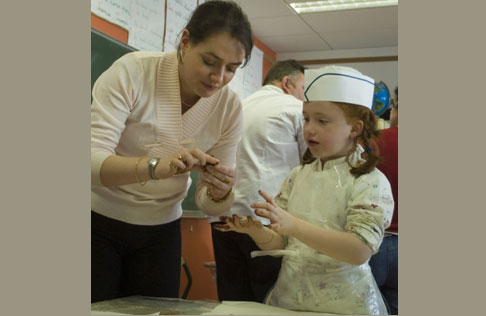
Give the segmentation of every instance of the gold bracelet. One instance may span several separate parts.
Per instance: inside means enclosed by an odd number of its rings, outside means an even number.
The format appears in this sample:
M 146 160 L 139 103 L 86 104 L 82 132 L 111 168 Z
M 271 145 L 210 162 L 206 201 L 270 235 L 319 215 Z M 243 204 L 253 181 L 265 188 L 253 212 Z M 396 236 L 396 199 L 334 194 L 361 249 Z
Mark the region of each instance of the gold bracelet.
M 271 237 L 269 241 L 263 242 L 259 242 L 255 241 L 256 244 L 261 245 L 270 243 L 273 239 L 274 235 L 275 234 L 271 233 Z
M 207 195 L 213 202 L 220 203 L 224 201 L 228 198 L 232 191 L 232 187 L 231 187 L 227 194 L 222 198 L 218 200 L 214 199 L 214 197 L 213 197 L 209 188 L 207 188 Z
M 138 166 L 141 160 L 145 158 L 146 157 L 141 157 L 137 160 L 135 168 L 135 175 L 138 183 L 139 183 L 143 186 L 145 185 L 147 181 L 142 182 L 140 179 L 139 175 L 138 174 Z

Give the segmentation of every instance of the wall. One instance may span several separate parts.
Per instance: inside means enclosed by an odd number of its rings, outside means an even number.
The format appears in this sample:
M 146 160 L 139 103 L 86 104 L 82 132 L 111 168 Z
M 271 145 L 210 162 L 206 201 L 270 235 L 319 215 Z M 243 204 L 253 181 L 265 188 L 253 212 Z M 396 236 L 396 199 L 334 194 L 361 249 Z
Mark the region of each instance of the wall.
M 288 59 L 292 58 L 297 60 L 309 68 L 317 68 L 331 64 L 345 66 L 354 68 L 366 75 L 374 78 L 377 82 L 382 81 L 386 83 L 393 96 L 393 91 L 398 84 L 398 47 L 382 47 L 378 48 L 354 49 L 339 50 L 312 51 L 289 53 L 279 53 L 278 60 Z
M 210 269 L 204 266 L 204 262 L 210 262 L 214 261 L 213 248 L 210 227 L 206 218 L 182 218 L 181 231 L 182 229 L 182 254 L 189 268 L 190 273 L 192 277 L 192 284 L 187 299 L 196 300 L 201 299 L 218 300 L 216 284 L 212 277 Z M 187 284 L 187 279 L 184 271 L 181 271 L 181 281 L 180 298 Z
M 262 80 L 264 80 L 266 75 L 271 67 L 275 64 L 277 58 L 277 54 L 262 42 L 255 38 L 254 39 L 254 45 L 256 46 L 263 51 L 264 55 L 263 59 Z
M 128 31 L 105 20 L 91 13 L 91 26 L 96 29 L 124 43 L 128 43 Z M 264 52 L 264 56 L 263 61 L 262 78 L 264 79 L 268 71 L 275 62 L 277 58 L 277 54 L 262 42 L 256 38 L 254 38 L 254 45 Z
M 96 16 L 97 15 L 91 14 L 91 26 L 94 28 L 126 44 L 128 43 L 128 31 L 105 20 Z

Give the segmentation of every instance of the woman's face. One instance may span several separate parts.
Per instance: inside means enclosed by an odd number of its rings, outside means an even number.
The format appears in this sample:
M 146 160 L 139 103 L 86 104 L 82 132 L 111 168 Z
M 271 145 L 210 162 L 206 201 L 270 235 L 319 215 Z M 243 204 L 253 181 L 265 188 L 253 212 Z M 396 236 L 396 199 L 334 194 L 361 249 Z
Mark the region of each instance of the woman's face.
M 303 108 L 304 124 L 304 137 L 313 156 L 317 158 L 328 160 L 345 156 L 351 149 L 353 145 L 352 137 L 354 137 L 353 126 L 347 122 L 344 112 L 339 106 L 332 102 L 324 101 L 312 101 L 310 102 L 304 102 Z
M 187 98 L 196 97 L 209 97 L 231 81 L 237 69 L 242 63 L 245 56 L 244 46 L 237 39 L 233 38 L 226 32 L 217 33 L 196 45 L 190 42 L 190 36 L 189 31 L 184 30 L 181 37 L 181 42 L 180 46 L 182 63 L 179 67 L 179 73 L 181 81 L 181 94 Z

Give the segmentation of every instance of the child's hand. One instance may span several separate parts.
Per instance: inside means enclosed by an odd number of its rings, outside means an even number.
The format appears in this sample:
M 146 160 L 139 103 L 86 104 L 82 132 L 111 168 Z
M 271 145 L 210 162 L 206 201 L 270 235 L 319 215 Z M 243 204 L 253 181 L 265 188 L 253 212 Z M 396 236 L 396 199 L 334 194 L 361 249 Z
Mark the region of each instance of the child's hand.
M 240 217 L 235 214 L 234 213 L 232 218 L 224 216 L 221 216 L 220 219 L 226 223 L 221 225 L 215 224 L 214 227 L 216 229 L 225 232 L 230 231 L 234 231 L 240 233 L 250 234 L 256 230 L 260 229 L 263 227 L 262 223 L 258 220 L 253 220 L 252 216 L 244 217 Z
M 269 219 L 272 223 L 268 227 L 284 235 L 292 235 L 293 231 L 295 227 L 295 217 L 278 207 L 272 197 L 263 191 L 259 190 L 260 195 L 267 201 L 265 202 L 256 202 L 250 205 L 255 209 L 255 214 Z

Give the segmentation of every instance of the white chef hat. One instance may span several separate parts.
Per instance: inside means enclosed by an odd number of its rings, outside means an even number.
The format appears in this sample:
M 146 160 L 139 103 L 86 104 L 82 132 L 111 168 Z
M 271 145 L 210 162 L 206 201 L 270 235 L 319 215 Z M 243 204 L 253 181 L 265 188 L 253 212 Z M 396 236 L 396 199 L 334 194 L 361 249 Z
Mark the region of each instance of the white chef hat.
M 326 66 L 318 69 L 305 69 L 304 90 L 305 101 L 327 101 L 340 102 L 361 105 L 370 109 L 372 108 L 374 89 L 374 79 L 364 75 L 352 68 L 339 66 Z

